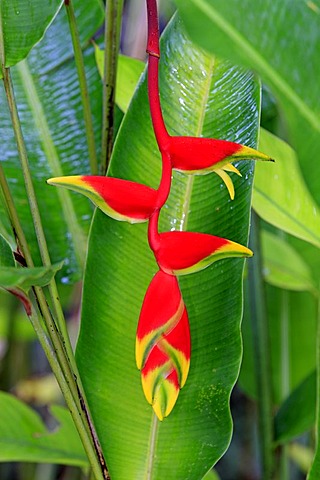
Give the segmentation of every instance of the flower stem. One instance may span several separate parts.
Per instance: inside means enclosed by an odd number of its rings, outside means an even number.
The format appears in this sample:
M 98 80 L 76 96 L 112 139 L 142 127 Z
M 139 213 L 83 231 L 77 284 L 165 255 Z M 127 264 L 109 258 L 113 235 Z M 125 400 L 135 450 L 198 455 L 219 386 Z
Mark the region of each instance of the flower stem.
M 75 60 L 78 76 L 83 108 L 84 119 L 87 141 L 90 165 L 91 173 L 93 175 L 97 175 L 98 169 L 95 141 L 90 103 L 84 63 L 83 55 L 76 20 L 73 3 L 73 0 L 65 0 L 64 2 L 67 14 L 74 52 Z
M 105 175 L 109 164 L 113 146 L 114 126 L 115 93 L 116 85 L 117 63 L 120 41 L 121 21 L 123 4 L 123 0 L 106 0 L 105 13 L 105 46 L 104 67 L 103 90 L 103 115 L 102 136 L 101 159 L 100 174 Z
M 170 138 L 165 125 L 161 107 L 159 89 L 159 61 L 160 57 L 159 40 L 159 32 L 157 6 L 156 0 L 147 0 L 148 30 L 148 34 L 147 53 L 149 54 L 148 65 L 148 93 L 150 110 L 153 127 L 160 152 L 165 152 L 167 148 Z
M 272 400 L 271 368 L 270 361 L 269 334 L 267 321 L 266 304 L 262 272 L 262 257 L 260 243 L 260 237 L 259 218 L 256 213 L 252 210 L 252 221 L 250 237 L 250 244 L 251 248 L 254 252 L 254 256 L 249 262 L 250 309 L 255 352 L 256 380 L 258 403 L 258 419 L 260 446 L 262 463 L 262 480 L 271 480 L 274 468 L 273 431 Z
M 47 331 L 61 371 L 59 375 L 61 388 L 76 425 L 97 479 L 109 478 L 107 473 L 103 456 L 92 426 L 82 390 L 62 310 L 55 280 L 50 281 L 49 290 L 55 315 L 58 320 L 59 330 L 58 330 L 47 303 L 43 290 L 39 288 L 34 289 L 40 311 L 45 323 Z M 29 202 L 43 264 L 48 267 L 51 263 L 31 177 L 25 144 L 23 137 L 18 113 L 14 97 L 13 88 L 9 69 L 2 68 L 3 80 L 15 135 Z M 26 239 L 23 233 L 9 188 L 2 169 L 0 167 L 0 180 L 14 232 L 19 246 L 28 266 L 33 266 L 33 262 Z M 51 359 L 51 364 L 56 360 Z M 64 382 L 68 385 L 66 389 Z

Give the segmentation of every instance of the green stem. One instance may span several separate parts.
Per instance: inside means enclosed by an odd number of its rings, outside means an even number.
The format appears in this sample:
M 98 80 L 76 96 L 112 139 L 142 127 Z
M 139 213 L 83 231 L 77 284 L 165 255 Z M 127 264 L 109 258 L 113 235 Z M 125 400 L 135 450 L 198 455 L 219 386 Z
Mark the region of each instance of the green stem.
M 75 423 L 87 454 L 90 463 L 97 479 L 103 478 L 108 479 L 108 474 L 104 472 L 101 477 L 101 465 L 105 467 L 105 464 L 98 441 L 93 430 L 90 420 L 87 407 L 84 403 L 84 397 L 73 355 L 68 358 L 61 340 L 60 335 L 53 320 L 44 294 L 42 288 L 36 287 L 34 291 L 50 340 L 50 343 L 37 316 L 34 313 L 30 319 L 46 354 L 50 365 L 58 381 L 60 387 Z M 34 265 L 27 242 L 18 217 L 10 191 L 0 162 L 0 182 L 9 215 L 19 248 L 29 267 Z M 70 357 L 72 366 L 70 369 Z M 51 346 L 54 345 L 55 352 Z
M 259 218 L 256 213 L 252 210 L 252 221 L 250 239 L 251 248 L 254 252 L 254 257 L 248 262 L 249 266 L 250 309 L 254 343 L 256 374 L 256 381 L 258 400 L 258 418 L 260 443 L 262 466 L 262 480 L 271 480 L 274 466 L 273 449 L 273 428 L 272 405 L 272 391 L 270 358 L 269 337 L 266 304 L 262 271 L 262 257 L 260 243 L 260 238 Z
M 92 175 L 98 175 L 98 167 L 94 134 L 91 109 L 87 83 L 83 55 L 76 20 L 73 3 L 73 0 L 65 0 L 64 2 L 68 18 L 70 30 L 73 46 L 76 66 L 78 75 L 80 90 L 82 101 L 84 118 L 87 141 L 90 165 Z
M 290 394 L 290 365 L 289 336 L 289 314 L 288 310 L 289 302 L 289 292 L 285 290 L 282 290 L 281 295 L 281 368 L 281 390 L 282 402 Z M 289 468 L 288 449 L 286 445 L 282 445 L 280 453 L 280 476 L 281 480 L 289 480 Z
M 42 289 L 36 288 L 35 291 L 40 309 L 45 323 L 50 340 L 57 356 L 59 367 L 68 387 L 67 391 L 63 391 L 67 404 L 70 409 L 81 438 L 86 449 L 89 461 L 92 462 L 92 467 L 97 479 L 104 478 L 109 478 L 102 453 L 90 419 L 81 386 L 63 314 L 55 281 L 54 280 L 48 285 L 55 313 L 59 321 L 60 333 L 53 319 Z M 5 89 L 15 135 L 33 220 L 43 264 L 47 266 L 51 265 L 50 258 L 43 229 L 30 173 L 28 159 L 14 96 L 9 69 L 2 68 Z M 3 191 L 11 218 L 15 233 L 18 237 L 18 243 L 29 267 L 33 263 L 26 239 L 23 233 L 5 177 L 1 167 L 0 176 Z M 64 341 L 61 340 L 61 332 Z
M 317 337 L 316 362 L 317 376 L 317 380 L 316 411 L 316 424 L 315 428 L 316 438 L 316 445 L 315 454 L 312 465 L 307 477 L 307 480 L 318 480 L 320 477 L 320 299 L 318 296 L 318 314 Z
M 102 136 L 101 159 L 101 174 L 105 176 L 110 159 L 113 147 L 114 125 L 114 118 L 115 96 L 117 68 L 117 62 L 120 40 L 121 23 L 123 0 L 106 0 L 105 13 L 105 44 L 104 67 L 103 90 L 103 115 Z

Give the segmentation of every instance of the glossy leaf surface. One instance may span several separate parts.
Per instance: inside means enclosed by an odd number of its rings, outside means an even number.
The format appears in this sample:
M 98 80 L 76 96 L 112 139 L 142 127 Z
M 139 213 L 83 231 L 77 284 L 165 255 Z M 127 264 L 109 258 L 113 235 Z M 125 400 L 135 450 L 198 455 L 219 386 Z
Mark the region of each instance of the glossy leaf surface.
M 0 392 L 0 462 L 27 462 L 50 463 L 81 466 L 85 468 L 88 464 L 87 458 L 69 412 L 60 406 L 52 406 L 51 411 L 59 425 L 54 431 L 49 432 L 36 412 L 12 395 L 4 392 Z
M 58 191 L 44 184 L 46 179 L 55 176 L 80 173 L 84 174 L 89 173 L 88 151 L 85 138 L 81 100 L 68 23 L 65 10 L 61 9 L 42 41 L 34 48 L 26 60 L 12 68 L 13 84 L 30 164 L 31 173 L 43 221 L 52 263 L 67 259 L 60 278 L 65 282 L 70 282 L 78 277 L 84 261 L 86 245 L 86 236 L 93 209 L 85 198 L 72 196 L 68 191 Z M 2 108 L 0 127 L 1 159 L 24 231 L 31 249 L 35 264 L 39 264 L 40 261 L 15 141 L 2 84 L 0 90 L 0 101 Z M 96 0 L 90 2 L 75 0 L 75 7 L 78 17 L 82 43 L 84 48 L 101 24 L 103 18 L 100 1 Z M 95 62 L 93 48 L 85 49 L 85 62 L 97 140 L 100 134 L 101 100 L 100 81 Z M 0 217 L 5 231 L 11 231 L 4 208 L 0 203 Z M 50 212 L 50 221 L 46 221 L 48 212 Z
M 285 121 L 288 126 L 291 144 L 296 148 L 304 177 L 313 196 L 319 205 L 320 199 L 320 162 L 315 160 L 319 157 L 320 145 L 320 99 L 316 80 L 320 75 L 320 64 L 318 60 L 320 53 L 319 5 L 314 2 L 283 0 L 245 0 L 239 4 L 238 0 L 191 0 L 187 2 L 183 0 L 175 0 L 192 39 L 211 52 L 236 63 L 253 69 L 271 89 L 278 100 L 285 114 Z
M 301 171 L 295 153 L 289 145 L 265 130 L 261 130 L 261 136 L 259 144 L 259 148 L 263 149 L 277 160 L 273 165 L 267 165 L 262 162 L 258 162 L 255 174 L 253 197 L 253 206 L 257 213 L 267 222 L 297 237 L 307 241 L 319 247 L 320 245 L 320 211 L 308 190 L 301 174 Z
M 32 47 L 41 39 L 47 27 L 53 19 L 62 3 L 62 0 L 33 0 L 26 2 L 23 0 L 1 0 L 0 11 L 2 27 L 3 43 L 5 62 L 5 67 L 10 67 L 16 64 L 27 56 Z M 3 76 L 0 71 L 0 78 Z
M 105 453 L 112 480 L 135 479 L 201 479 L 223 453 L 229 443 L 232 429 L 229 408 L 229 395 L 237 376 L 241 357 L 241 342 L 239 332 L 242 304 L 241 295 L 242 259 L 228 259 L 217 262 L 204 271 L 181 278 L 179 282 L 190 320 L 192 348 L 189 376 L 169 417 L 160 423 L 156 419 L 142 392 L 139 372 L 134 361 L 135 336 L 139 314 L 147 287 L 158 268 L 148 247 L 146 225 L 133 225 L 113 221 L 97 211 L 92 226 L 85 278 L 81 330 L 77 348 L 77 358 L 91 409 Z M 259 112 L 259 87 L 252 75 L 204 54 L 189 43 L 179 24 L 174 21 L 167 30 L 162 45 L 160 84 L 161 98 L 168 130 L 172 135 L 214 136 L 256 147 Z M 235 201 L 230 200 L 228 190 L 216 174 L 197 177 L 174 172 L 172 192 L 160 215 L 160 231 L 179 230 L 197 231 L 231 239 L 245 245 L 247 241 L 253 166 L 252 162 L 237 162 L 242 177 L 232 173 L 236 191 Z M 129 179 L 157 188 L 160 179 L 161 161 L 151 127 L 145 80 L 131 103 L 117 140 L 109 172 L 111 176 Z

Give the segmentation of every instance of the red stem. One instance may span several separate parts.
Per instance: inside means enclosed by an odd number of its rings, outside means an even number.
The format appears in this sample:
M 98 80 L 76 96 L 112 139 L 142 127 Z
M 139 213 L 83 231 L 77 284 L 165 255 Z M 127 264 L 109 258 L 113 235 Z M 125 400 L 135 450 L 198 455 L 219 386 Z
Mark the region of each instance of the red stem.
M 160 208 L 157 208 L 152 215 L 149 220 L 148 227 L 148 240 L 150 249 L 154 252 L 158 252 L 160 245 L 160 239 L 158 229 L 158 222 L 159 218 Z
M 167 131 L 164 121 L 161 108 L 159 92 L 159 60 L 160 56 L 159 41 L 159 31 L 157 7 L 156 0 L 147 0 L 148 32 L 147 54 L 149 54 L 148 67 L 148 93 L 151 117 L 155 135 L 159 149 L 162 152 L 166 151 L 170 137 Z
M 165 151 L 162 155 L 162 174 L 160 183 L 158 189 L 157 203 L 156 204 L 158 208 L 162 208 L 168 197 L 170 192 L 171 185 L 172 171 L 172 167 L 170 157 Z
M 147 0 L 147 5 L 148 27 L 148 32 L 147 53 L 154 56 L 160 58 L 159 39 L 159 26 L 158 21 L 157 0 Z

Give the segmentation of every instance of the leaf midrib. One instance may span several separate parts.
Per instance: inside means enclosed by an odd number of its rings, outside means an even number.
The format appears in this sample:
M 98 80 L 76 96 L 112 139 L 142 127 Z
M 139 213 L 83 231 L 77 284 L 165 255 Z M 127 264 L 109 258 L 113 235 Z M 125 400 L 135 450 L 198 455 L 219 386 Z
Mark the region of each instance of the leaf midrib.
M 240 47 L 247 57 L 252 59 L 260 73 L 266 75 L 277 88 L 281 92 L 282 96 L 295 106 L 295 107 L 314 129 L 320 132 L 320 122 L 315 112 L 314 113 L 305 102 L 293 89 L 263 57 L 247 40 L 244 36 L 231 25 L 212 5 L 208 5 L 205 0 L 191 0 L 195 5 L 197 7 L 205 14 L 232 40 Z
M 202 132 L 205 118 L 205 110 L 209 97 L 212 79 L 212 74 L 215 62 L 214 56 L 210 61 L 210 65 L 208 67 L 208 76 L 206 84 L 204 89 L 204 93 L 203 98 L 201 103 L 199 119 L 197 127 L 195 134 L 196 138 L 200 136 Z M 189 214 L 190 205 L 193 187 L 195 175 L 189 175 L 188 178 L 185 191 L 182 212 L 181 230 L 187 230 Z

